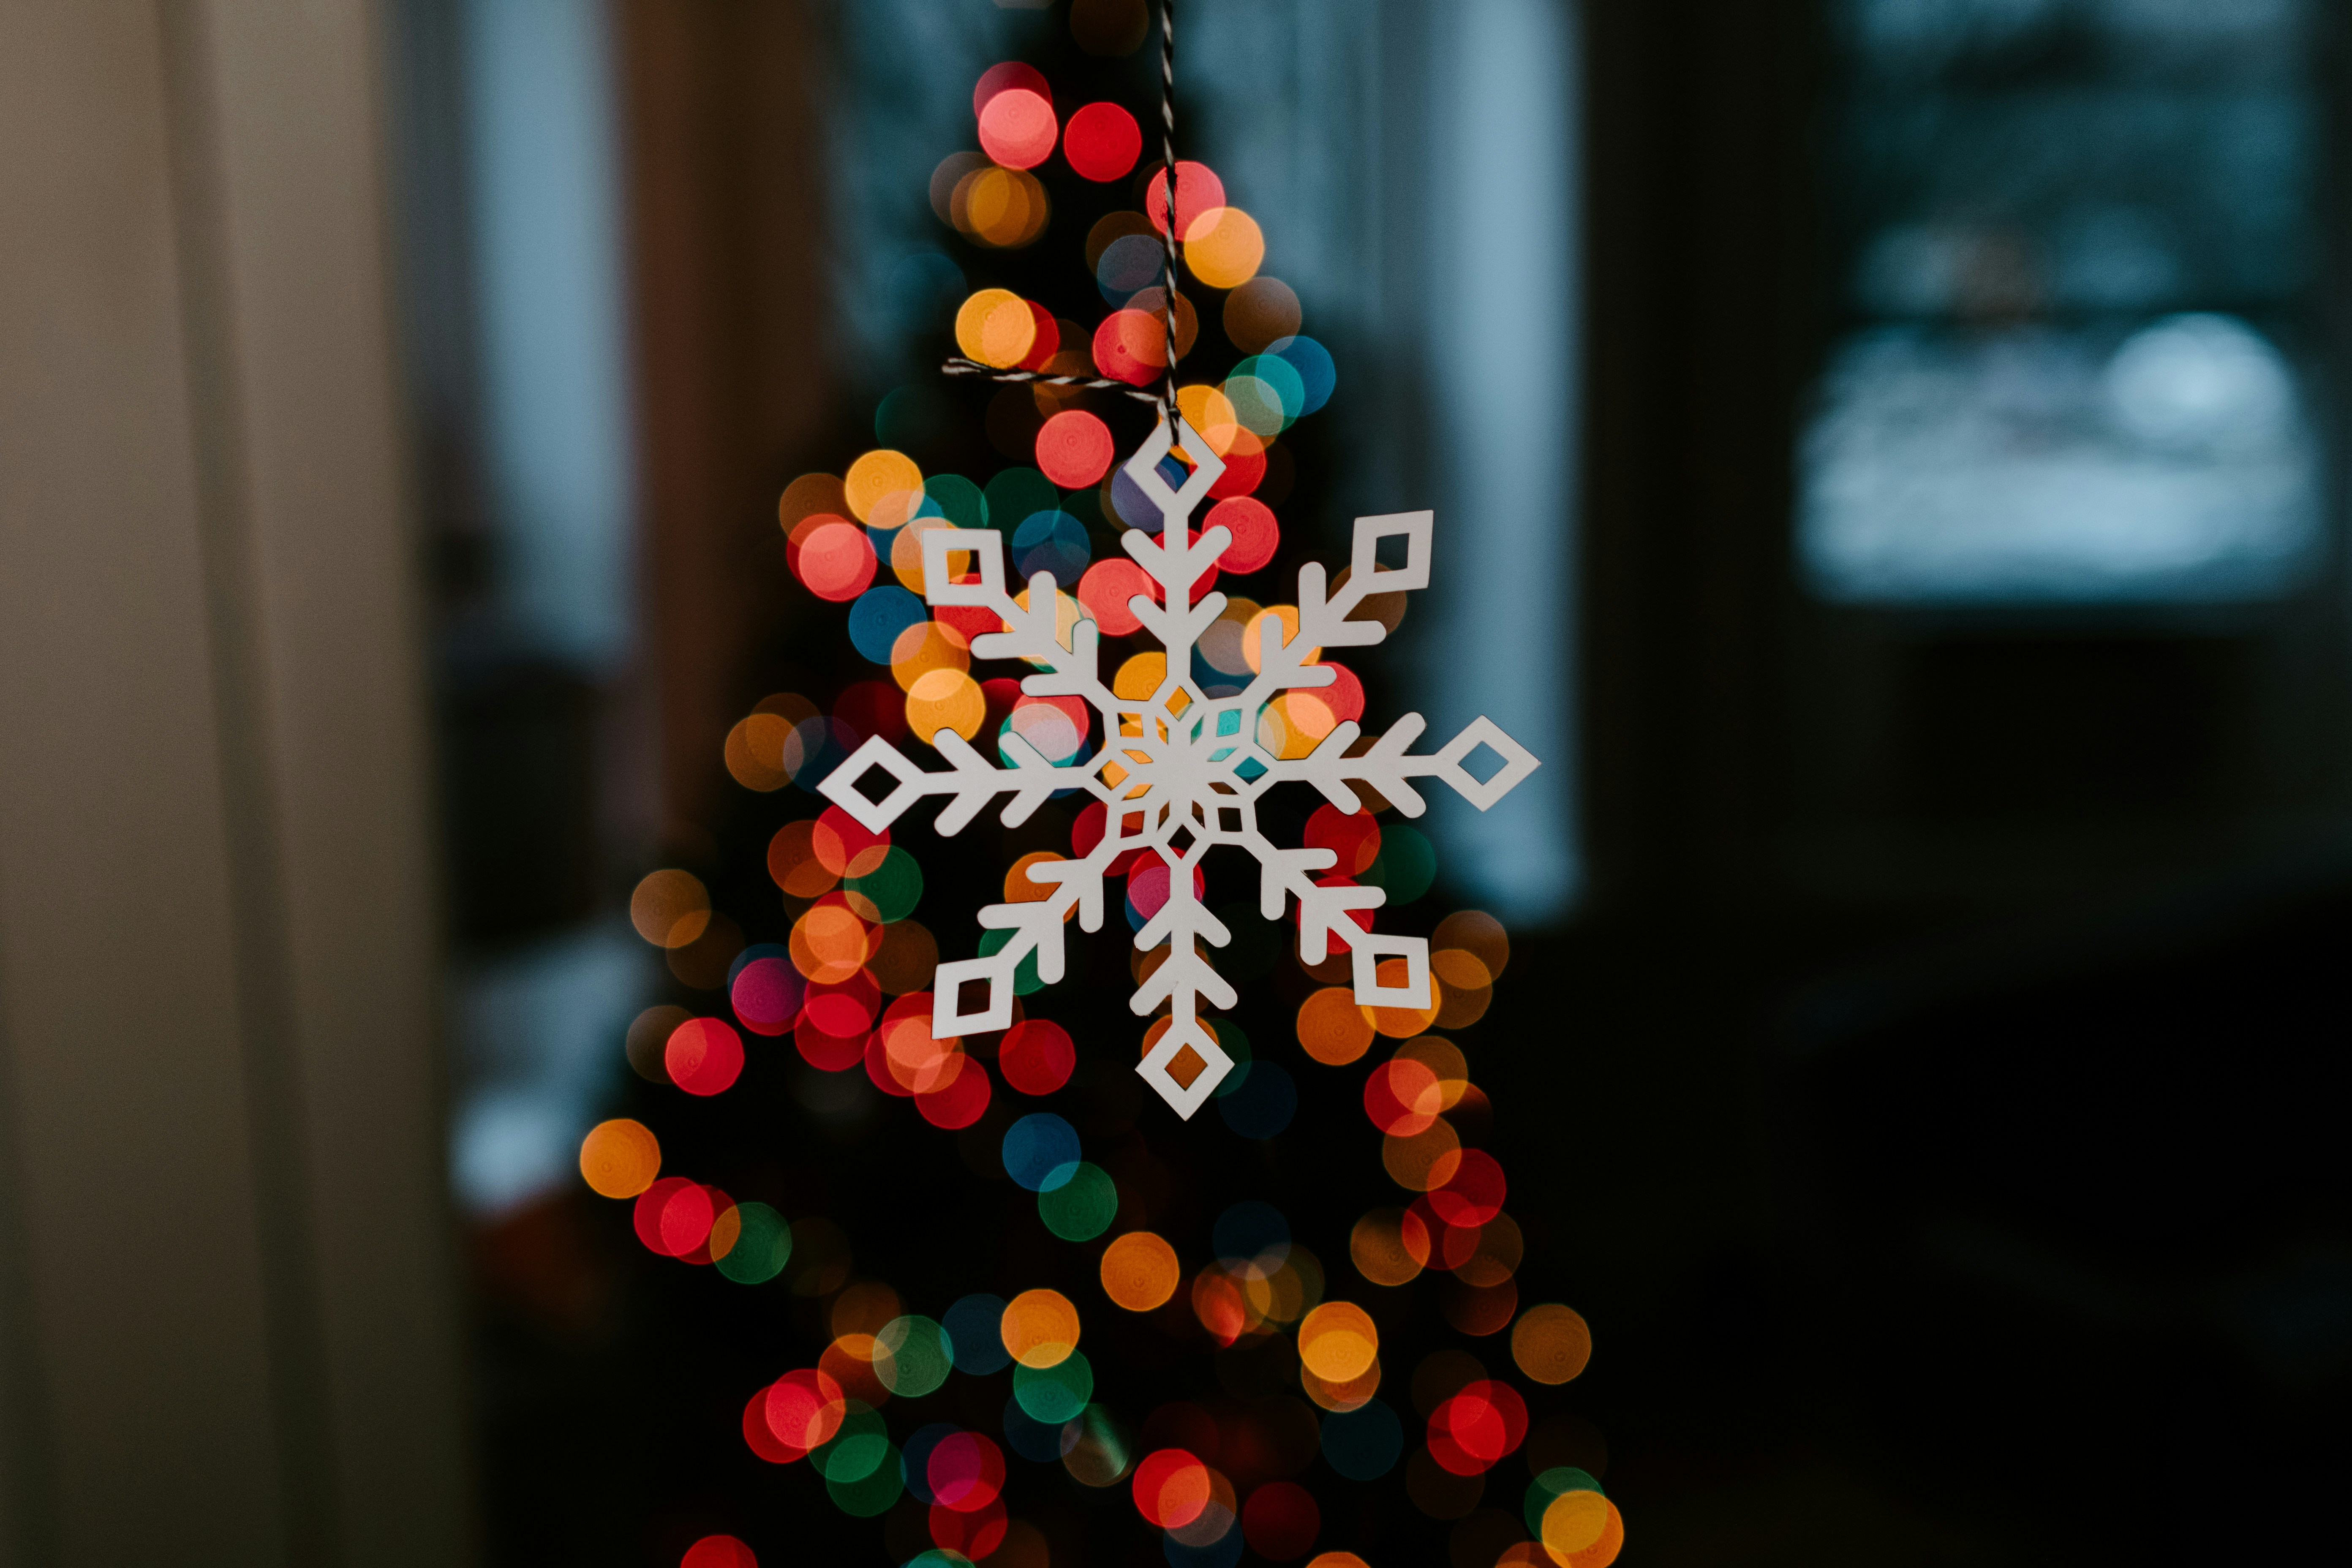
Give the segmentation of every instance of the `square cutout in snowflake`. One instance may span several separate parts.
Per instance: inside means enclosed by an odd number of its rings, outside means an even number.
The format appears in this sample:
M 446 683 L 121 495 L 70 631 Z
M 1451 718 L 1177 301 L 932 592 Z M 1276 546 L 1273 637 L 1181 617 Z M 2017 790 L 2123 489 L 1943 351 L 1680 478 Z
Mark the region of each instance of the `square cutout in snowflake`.
M 1265 711 L 1287 694 L 1332 687 L 1341 672 L 1318 661 L 1324 648 L 1377 645 L 1388 632 L 1379 618 L 1351 618 L 1369 597 L 1427 586 L 1433 518 L 1427 511 L 1357 519 L 1346 580 L 1333 590 L 1319 563 L 1300 568 L 1296 619 L 1268 610 L 1245 628 L 1246 685 L 1215 699 L 1191 679 L 1195 648 L 1229 603 L 1222 592 L 1194 593 L 1232 539 L 1222 525 L 1192 535 L 1190 515 L 1224 469 L 1209 446 L 1182 418 L 1162 419 L 1124 470 L 1162 516 L 1159 533 L 1129 530 L 1121 543 L 1161 593 L 1130 597 L 1127 609 L 1165 650 L 1155 689 L 1118 691 L 1099 671 L 1097 630 L 1090 619 L 1067 620 L 1052 574 L 1039 572 L 1018 598 L 1006 589 L 1003 536 L 993 530 L 929 529 L 921 538 L 926 602 L 992 611 L 1005 628 L 971 640 L 975 658 L 1027 659 L 1026 696 L 1077 699 L 1100 715 L 1105 742 L 1091 757 L 1055 764 L 1013 732 L 1002 739 L 1009 768 L 994 766 L 951 728 L 929 737 L 950 768 L 929 773 L 877 735 L 824 779 L 819 793 L 877 833 L 926 795 L 950 796 L 934 826 L 951 837 L 998 795 L 1011 794 L 999 820 L 1017 826 L 1058 791 L 1083 791 L 1106 807 L 1103 837 L 1079 858 L 1033 864 L 1029 879 L 1052 890 L 1041 900 L 984 906 L 979 924 L 1010 934 L 992 952 L 938 968 L 932 1034 L 942 1040 L 1009 1026 L 1018 967 L 1034 956 L 1037 978 L 1050 985 L 1064 977 L 1064 925 L 1073 909 L 1083 930 L 1101 929 L 1110 866 L 1123 858 L 1156 857 L 1165 878 L 1147 877 L 1160 900 L 1133 939 L 1138 950 L 1171 949 L 1129 998 L 1137 1016 L 1171 1013 L 1138 1070 L 1181 1116 L 1190 1119 L 1234 1067 L 1200 1013 L 1234 1006 L 1238 997 L 1205 955 L 1233 934 L 1198 899 L 1197 868 L 1211 847 L 1244 848 L 1260 864 L 1260 915 L 1275 921 L 1297 900 L 1301 956 L 1321 963 L 1335 942 L 1351 951 L 1353 997 L 1364 1007 L 1426 1007 L 1432 1005 L 1426 941 L 1369 931 L 1352 917 L 1386 900 L 1383 890 L 1326 879 L 1338 858 L 1330 848 L 1277 847 L 1259 831 L 1255 803 L 1269 789 L 1290 781 L 1312 784 L 1341 813 L 1360 811 L 1359 784 L 1412 817 L 1426 808 L 1411 779 L 1434 776 L 1485 811 L 1539 766 L 1538 761 L 1485 716 L 1433 755 L 1407 752 L 1426 724 L 1408 713 L 1360 755 L 1348 754 L 1361 734 L 1352 719 L 1335 721 L 1304 752 L 1268 741 Z M 1160 465 L 1178 447 L 1200 458 L 1180 486 L 1171 486 Z M 1483 781 L 1465 763 L 1481 752 L 1502 759 Z M 1402 961 L 1385 984 L 1382 961 Z

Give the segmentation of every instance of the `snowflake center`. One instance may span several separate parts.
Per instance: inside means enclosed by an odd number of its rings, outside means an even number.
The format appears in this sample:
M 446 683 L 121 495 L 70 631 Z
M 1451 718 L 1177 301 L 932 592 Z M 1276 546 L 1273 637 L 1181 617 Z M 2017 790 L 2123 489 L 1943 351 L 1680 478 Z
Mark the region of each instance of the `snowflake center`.
M 1180 686 L 1170 699 L 1119 716 L 1118 738 L 1105 753 L 1112 760 L 1101 775 L 1109 804 L 1119 812 L 1118 829 L 1122 841 L 1147 843 L 1169 851 L 1176 861 L 1191 861 L 1207 843 L 1242 836 L 1251 830 L 1249 779 L 1265 772 L 1265 759 L 1256 753 L 1239 702 L 1212 703 L 1187 685 Z

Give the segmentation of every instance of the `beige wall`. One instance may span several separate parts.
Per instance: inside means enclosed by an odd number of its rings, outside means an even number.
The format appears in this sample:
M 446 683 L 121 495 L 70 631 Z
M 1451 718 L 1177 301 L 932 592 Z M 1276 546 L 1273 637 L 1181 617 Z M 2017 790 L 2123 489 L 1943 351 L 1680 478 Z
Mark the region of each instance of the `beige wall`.
M 435 972 L 414 542 L 404 510 L 387 305 L 373 13 L 356 0 L 205 5 L 101 0 L 0 0 L 0 1563 L 457 1563 L 467 1557 L 454 1267 L 445 1222 L 432 1020 Z

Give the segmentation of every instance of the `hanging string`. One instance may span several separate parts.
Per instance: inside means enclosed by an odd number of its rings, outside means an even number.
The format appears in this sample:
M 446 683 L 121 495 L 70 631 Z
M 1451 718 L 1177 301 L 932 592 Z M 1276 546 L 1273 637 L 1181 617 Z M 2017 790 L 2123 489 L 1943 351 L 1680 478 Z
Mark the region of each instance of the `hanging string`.
M 1162 0 L 1161 10 L 1163 89 L 1161 101 L 1163 130 L 1163 166 L 1168 187 L 1165 216 L 1164 320 L 1164 356 L 1167 366 L 1166 389 L 1161 407 L 1171 426 L 1177 416 L 1177 165 L 1174 151 L 1172 0 Z
M 953 376 L 980 376 L 1001 383 L 1032 383 L 1086 390 L 1114 390 L 1160 408 L 1171 422 L 1177 416 L 1177 277 L 1176 194 L 1177 168 L 1174 152 L 1172 0 L 1160 0 L 1162 88 L 1160 110 L 1167 196 L 1165 216 L 1162 306 L 1166 374 L 1164 392 L 1153 393 L 1119 380 L 1047 374 L 1038 371 L 1003 370 L 957 354 L 942 363 L 942 374 Z
M 1031 383 L 1087 390 L 1115 390 L 1157 407 L 1162 405 L 1161 395 L 1114 379 L 1047 374 L 1040 371 L 1004 371 L 960 355 L 949 358 L 942 365 L 942 374 L 953 376 L 981 375 L 993 381 L 1012 383 Z

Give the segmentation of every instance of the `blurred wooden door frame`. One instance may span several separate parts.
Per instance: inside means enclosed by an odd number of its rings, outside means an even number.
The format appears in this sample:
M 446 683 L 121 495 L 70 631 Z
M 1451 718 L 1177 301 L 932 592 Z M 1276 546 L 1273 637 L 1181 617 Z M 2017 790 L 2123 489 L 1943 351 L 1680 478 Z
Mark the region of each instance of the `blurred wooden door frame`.
M 783 571 L 775 500 L 824 427 L 832 397 L 821 89 L 828 42 L 822 8 L 798 0 L 617 0 L 616 45 L 621 72 L 637 369 L 644 600 L 653 710 L 658 716 L 662 810 L 671 833 L 704 828 L 726 778 L 720 760 L 728 730 L 761 694 L 740 689 L 766 610 Z
M 0 10 L 0 1563 L 462 1563 L 470 1557 L 452 1242 L 444 1178 L 418 590 L 388 309 L 375 7 L 362 0 L 280 7 L 49 0 Z

